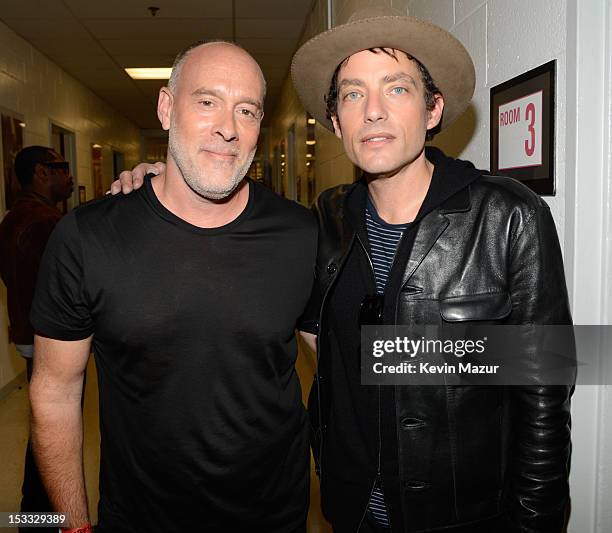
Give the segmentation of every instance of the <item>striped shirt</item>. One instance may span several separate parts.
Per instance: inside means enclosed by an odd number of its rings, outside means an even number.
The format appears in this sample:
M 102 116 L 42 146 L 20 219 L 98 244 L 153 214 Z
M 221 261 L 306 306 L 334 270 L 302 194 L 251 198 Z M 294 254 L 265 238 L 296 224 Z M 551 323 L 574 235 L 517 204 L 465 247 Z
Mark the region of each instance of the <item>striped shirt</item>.
M 370 254 L 374 271 L 377 292 L 380 294 L 384 293 L 398 246 L 404 231 L 409 227 L 411 223 L 401 224 L 389 224 L 380 218 L 370 198 L 368 197 L 366 213 L 366 226 L 370 250 Z M 368 512 L 378 525 L 389 528 L 390 524 L 382 489 L 377 484 L 372 491 L 368 505 Z
M 400 224 L 389 224 L 380 218 L 371 200 L 368 198 L 366 213 L 366 227 L 370 249 L 370 253 L 375 276 L 377 292 L 383 294 L 385 289 L 394 259 L 396 251 L 403 233 L 410 225 L 410 223 Z

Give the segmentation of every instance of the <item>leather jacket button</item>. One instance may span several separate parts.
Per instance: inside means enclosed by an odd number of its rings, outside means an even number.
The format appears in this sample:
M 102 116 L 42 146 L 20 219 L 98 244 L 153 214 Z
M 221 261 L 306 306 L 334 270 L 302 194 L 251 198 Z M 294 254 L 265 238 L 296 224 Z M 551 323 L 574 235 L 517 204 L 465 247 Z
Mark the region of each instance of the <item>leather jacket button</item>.
M 337 268 L 336 264 L 332 263 L 330 263 L 327 267 L 327 273 L 331 275 L 336 273 L 337 272 Z
M 411 417 L 405 417 L 400 420 L 400 423 L 403 429 L 412 429 L 424 426 L 425 422 L 422 420 L 417 418 Z
M 426 489 L 429 487 L 429 483 L 421 481 L 415 480 L 412 480 L 403 482 L 403 486 L 405 491 L 411 491 L 418 492 Z

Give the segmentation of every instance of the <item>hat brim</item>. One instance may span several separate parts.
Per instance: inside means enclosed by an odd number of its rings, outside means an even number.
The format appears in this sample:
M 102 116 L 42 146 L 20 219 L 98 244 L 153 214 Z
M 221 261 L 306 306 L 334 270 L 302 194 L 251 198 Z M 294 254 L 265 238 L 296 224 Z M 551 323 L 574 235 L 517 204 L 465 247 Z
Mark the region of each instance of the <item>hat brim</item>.
M 391 48 L 405 52 L 421 62 L 428 70 L 433 80 L 443 95 L 445 106 L 440 128 L 445 128 L 465 111 L 474 93 L 475 81 L 474 65 L 468 52 L 458 40 L 445 30 L 410 16 L 379 16 L 349 22 L 326 31 L 307 41 L 295 54 L 291 66 L 291 74 L 295 88 L 305 108 L 320 124 L 333 131 L 332 123 L 326 116 L 325 97 L 328 91 L 334 71 L 343 60 L 360 51 L 372 48 Z

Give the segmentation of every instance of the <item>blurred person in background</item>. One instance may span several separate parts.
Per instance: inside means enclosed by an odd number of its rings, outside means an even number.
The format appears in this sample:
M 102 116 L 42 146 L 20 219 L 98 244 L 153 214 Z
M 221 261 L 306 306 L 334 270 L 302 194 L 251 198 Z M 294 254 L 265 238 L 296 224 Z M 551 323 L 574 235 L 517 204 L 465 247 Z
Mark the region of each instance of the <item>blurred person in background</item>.
M 52 148 L 41 146 L 31 146 L 23 149 L 16 156 L 14 166 L 21 190 L 13 206 L 0 224 L 0 275 L 7 289 L 9 324 L 9 340 L 15 344 L 17 351 L 25 358 L 28 383 L 31 379 L 34 333 L 29 316 L 41 259 L 46 245 L 52 231 L 63 215 L 56 205 L 69 198 L 74 186 L 68 163 Z M 21 512 L 44 512 L 52 509 L 32 455 L 29 442 L 26 453 Z M 26 531 L 55 531 L 55 529 L 30 527 Z

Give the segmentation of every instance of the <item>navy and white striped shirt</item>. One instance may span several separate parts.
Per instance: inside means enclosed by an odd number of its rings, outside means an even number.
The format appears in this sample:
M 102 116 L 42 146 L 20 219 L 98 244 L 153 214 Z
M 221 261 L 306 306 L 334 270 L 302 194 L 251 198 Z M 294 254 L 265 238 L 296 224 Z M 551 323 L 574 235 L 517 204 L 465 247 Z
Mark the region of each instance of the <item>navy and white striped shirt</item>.
M 411 224 L 389 224 L 381 219 L 370 199 L 368 199 L 366 214 L 366 226 L 371 255 L 372 263 L 374 270 L 377 292 L 382 294 L 384 292 L 394 259 L 397 248 L 404 231 Z
M 377 291 L 380 294 L 384 293 L 399 243 L 404 232 L 411 224 L 389 224 L 380 218 L 370 198 L 368 197 L 366 213 L 366 226 Z M 368 505 L 368 512 L 381 527 L 389 527 L 390 523 L 383 492 L 379 486 L 374 486 Z

